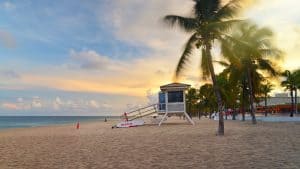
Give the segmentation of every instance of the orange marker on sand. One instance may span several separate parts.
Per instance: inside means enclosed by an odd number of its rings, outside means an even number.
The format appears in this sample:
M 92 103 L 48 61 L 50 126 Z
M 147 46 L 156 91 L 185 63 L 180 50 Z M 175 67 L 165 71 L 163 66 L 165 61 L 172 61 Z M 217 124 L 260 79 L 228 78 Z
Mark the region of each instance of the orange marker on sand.
M 79 122 L 77 122 L 76 129 L 79 129 L 80 125 Z

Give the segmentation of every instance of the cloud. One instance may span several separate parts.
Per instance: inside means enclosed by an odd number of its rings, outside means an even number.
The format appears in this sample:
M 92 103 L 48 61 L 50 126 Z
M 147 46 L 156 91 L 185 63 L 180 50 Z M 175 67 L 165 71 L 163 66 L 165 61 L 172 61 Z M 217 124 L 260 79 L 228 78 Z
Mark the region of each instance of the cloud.
M 9 110 L 15 110 L 13 111 L 22 110 L 29 110 L 33 107 L 32 106 L 31 102 L 29 102 L 23 98 L 22 97 L 18 97 L 17 99 L 16 97 L 16 102 L 6 101 L 3 102 L 1 106 L 3 108 Z
M 98 102 L 94 100 L 90 100 L 88 103 L 88 106 L 92 108 L 96 108 L 96 109 L 100 107 L 99 103 Z
M 101 110 L 105 110 L 109 108 L 111 108 L 109 104 L 104 103 L 102 104 L 98 101 L 94 99 L 81 99 L 77 98 L 71 99 L 64 99 L 64 102 L 61 97 L 56 97 L 52 102 L 52 107 L 48 107 L 51 109 L 51 108 L 55 110 L 56 111 L 74 111 L 79 112 L 77 111 L 84 112 L 88 112 L 90 111 L 95 112 L 95 111 L 97 112 Z
M 103 56 L 92 50 L 89 50 L 78 52 L 72 49 L 70 52 L 70 57 L 76 62 L 80 65 L 80 68 L 85 69 L 92 69 L 90 70 L 97 69 L 106 69 L 111 63 L 110 59 L 108 57 L 104 56 Z
M 112 105 L 107 103 L 103 103 L 101 106 L 102 108 L 107 109 L 112 109 L 114 107 Z
M 11 86 L 30 86 L 33 88 L 46 88 L 77 92 L 95 92 L 113 94 L 120 94 L 130 96 L 134 96 L 145 97 L 148 89 L 158 91 L 160 85 L 171 82 L 176 65 L 182 50 L 182 46 L 189 35 L 176 31 L 167 27 L 162 22 L 162 17 L 168 14 L 189 15 L 191 9 L 194 1 L 188 1 L 184 3 L 180 0 L 163 1 L 159 0 L 148 1 L 132 0 L 129 1 L 117 0 L 115 1 L 109 1 L 108 5 L 110 12 L 95 10 L 100 21 L 99 26 L 103 25 L 103 14 L 107 20 L 107 24 L 116 37 L 117 41 L 121 41 L 126 44 L 134 44 L 137 48 L 144 47 L 151 49 L 135 58 L 117 60 L 114 56 L 107 56 L 100 53 L 94 48 L 87 47 L 83 50 L 73 49 L 69 50 L 69 59 L 67 63 L 63 63 L 63 66 L 45 66 L 33 69 L 32 71 L 22 72 L 22 77 L 17 83 Z M 194 71 L 191 67 L 192 74 L 198 75 L 198 71 Z M 55 107 L 59 107 L 55 102 Z M 197 65 L 198 62 L 193 62 Z
M 0 29 L 0 41 L 4 46 L 8 48 L 12 48 L 16 47 L 16 41 L 12 34 L 10 32 L 3 30 Z
M 17 79 L 21 78 L 21 75 L 19 74 L 13 70 L 4 70 L 6 71 L 1 71 L 0 73 L 4 78 L 13 79 Z
M 62 102 L 60 97 L 56 97 L 52 104 L 53 104 L 53 109 L 56 110 L 60 110 L 60 109 L 63 104 L 63 102 Z
M 20 109 L 18 105 L 14 103 L 4 102 L 6 103 L 2 103 L 2 108 L 9 110 L 19 110 Z
M 24 101 L 25 100 L 21 97 L 17 98 L 17 100 L 18 103 L 23 103 Z
M 148 89 L 146 93 L 147 93 L 148 104 L 153 104 L 158 103 L 158 93 L 156 92 L 151 91 L 151 89 Z
M 32 98 L 31 107 L 34 108 L 40 108 L 44 105 L 42 105 L 40 97 L 36 96 Z
M 8 10 L 12 10 L 16 8 L 16 5 L 13 3 L 9 1 L 6 1 L 1 4 L 1 5 L 4 9 Z
M 272 3 L 265 1 L 261 1 L 254 6 L 254 7 L 249 9 L 245 14 L 248 18 L 249 17 L 257 23 L 262 26 L 267 26 L 271 28 L 275 34 L 276 38 L 274 43 L 281 49 L 285 52 L 285 56 L 284 61 L 280 60 L 280 65 L 282 65 L 284 69 L 290 69 L 290 70 L 299 68 L 299 64 L 294 60 L 298 60 L 300 51 L 299 45 L 298 40 L 299 42 L 299 32 L 296 30 L 299 28 L 300 20 L 298 9 L 294 6 L 300 5 L 299 0 L 284 0 L 286 1 L 278 0 L 273 0 Z
M 155 92 L 159 90 L 159 86 L 171 82 L 177 62 L 182 51 L 182 47 L 189 35 L 177 29 L 171 29 L 162 23 L 162 17 L 168 14 L 172 14 L 188 16 L 192 10 L 193 1 L 171 0 L 167 1 L 155 0 L 150 1 L 130 0 L 117 0 L 106 3 L 108 11 L 98 10 L 94 10 L 100 19 L 98 24 L 103 27 L 103 15 L 107 19 L 105 23 L 111 30 L 117 39 L 123 43 L 132 44 L 138 48 L 143 47 L 150 48 L 146 52 L 135 58 L 124 60 L 118 60 L 113 56 L 104 55 L 95 48 L 88 46 L 83 50 L 78 50 L 80 47 L 72 49 L 68 52 L 69 58 L 68 63 L 62 63 L 69 67 L 58 66 L 40 67 L 31 72 L 22 72 L 22 77 L 17 85 L 23 86 L 42 87 L 66 91 L 87 92 L 94 92 L 144 97 L 148 94 L 145 92 L 149 89 Z M 196 53 L 181 82 L 194 84 L 199 83 L 199 54 Z M 258 9 L 252 9 L 264 14 L 266 7 L 261 2 Z M 269 18 L 281 14 L 270 13 L 268 9 L 266 14 Z M 262 18 L 262 14 L 254 15 L 257 18 Z M 70 105 L 76 106 L 74 100 Z M 55 107 L 59 107 L 57 102 L 54 103 Z M 101 102 L 96 103 L 101 107 Z M 265 18 L 262 22 L 267 21 Z M 294 47 L 295 50 L 300 48 Z M 272 2 L 271 6 L 275 6 Z M 66 99 L 63 104 L 66 104 Z
M 182 0 L 172 0 L 166 1 L 156 0 L 148 1 L 132 0 L 130 1 L 116 0 L 111 2 L 111 11 L 107 14 L 109 19 L 107 22 L 114 28 L 114 32 L 117 38 L 126 42 L 141 46 L 146 46 L 153 50 L 163 50 L 172 48 L 177 47 L 179 42 L 175 40 L 184 38 L 184 34 L 176 34 L 168 29 L 163 23 L 162 20 L 163 17 L 168 14 L 189 15 L 191 8 L 192 10 L 193 1 L 186 1 L 182 4 Z

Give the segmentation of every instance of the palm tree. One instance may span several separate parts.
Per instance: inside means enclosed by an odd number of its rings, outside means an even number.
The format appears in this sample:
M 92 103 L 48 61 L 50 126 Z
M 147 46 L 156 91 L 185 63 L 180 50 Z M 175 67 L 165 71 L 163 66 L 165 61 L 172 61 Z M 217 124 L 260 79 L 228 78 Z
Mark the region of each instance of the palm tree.
M 216 98 L 214 94 L 213 87 L 211 84 L 205 84 L 201 86 L 199 92 L 200 102 L 200 106 L 204 112 L 209 112 L 209 116 L 211 119 L 211 114 L 212 114 L 215 109 L 216 111 L 217 103 Z
M 295 110 L 295 106 L 297 103 L 297 98 L 296 100 L 297 94 L 297 89 L 299 88 L 300 84 L 300 70 L 299 70 L 292 72 L 288 70 L 285 70 L 282 74 L 282 76 L 286 79 L 281 82 L 281 87 L 282 85 L 285 89 L 290 91 L 291 99 L 291 110 L 290 117 L 293 117 L 294 115 Z M 295 92 L 295 103 L 294 100 L 294 90 Z
M 186 102 L 188 110 L 188 114 L 190 115 L 191 119 L 193 115 L 191 114 L 194 114 L 197 106 L 197 101 L 199 100 L 198 95 L 199 97 L 197 89 L 193 88 L 191 88 L 188 91 L 187 95 L 186 93 Z
M 298 113 L 298 104 L 297 100 L 298 100 L 297 94 L 297 90 L 300 89 L 300 69 L 296 69 L 298 70 L 294 71 L 296 84 L 295 95 L 295 112 Z
M 262 95 L 263 93 L 265 105 L 264 112 L 265 110 L 265 115 L 266 117 L 268 113 L 267 104 L 267 98 L 269 97 L 268 93 L 270 93 L 273 89 L 274 85 L 273 85 L 269 82 L 265 83 L 267 84 L 262 84 L 260 88 Z
M 246 81 L 246 75 L 245 71 L 243 71 L 241 66 L 236 62 L 228 63 L 224 61 L 219 61 L 218 63 L 225 67 L 225 68 L 222 73 L 223 74 L 227 76 L 232 86 L 236 87 L 236 89 L 234 91 L 236 95 L 236 100 L 239 100 L 240 102 L 240 110 L 242 114 L 242 121 L 245 121 L 245 110 L 248 104 L 248 100 L 247 98 L 249 91 L 248 93 L 248 89 Z
M 237 84 L 236 83 L 235 79 L 232 79 L 231 76 L 228 75 L 226 71 L 224 73 L 224 71 L 218 75 L 217 76 L 217 82 L 221 92 L 221 95 L 223 99 L 223 104 L 226 109 L 234 109 L 236 105 L 236 101 L 238 97 L 239 93 L 239 88 Z M 226 121 L 227 119 L 227 114 L 225 117 Z M 235 116 L 232 117 L 235 119 Z
M 222 111 L 222 100 L 220 91 L 218 86 L 216 82 L 216 78 L 211 51 L 215 41 L 216 40 L 223 38 L 224 34 L 223 32 L 229 28 L 233 23 L 237 22 L 237 20 L 230 20 L 238 11 L 238 0 L 233 0 L 222 6 L 222 0 L 193 0 L 195 3 L 193 9 L 193 15 L 190 17 L 186 17 L 174 15 L 168 15 L 164 17 L 164 21 L 172 26 L 178 25 L 181 28 L 186 32 L 191 34 L 191 36 L 185 45 L 185 48 L 181 56 L 176 69 L 176 77 L 178 77 L 186 65 L 190 58 L 195 48 L 200 49 L 202 55 L 201 64 L 201 68 L 204 78 L 210 76 L 212 80 L 214 92 L 216 96 L 218 105 L 219 119 L 218 135 L 224 135 L 224 121 Z
M 232 32 L 228 39 L 223 39 L 221 44 L 222 52 L 224 55 L 230 62 L 232 64 L 240 70 L 241 74 L 241 83 L 243 87 L 243 94 L 247 87 L 249 90 L 250 114 L 251 112 L 252 120 L 253 124 L 256 124 L 255 110 L 254 107 L 255 93 L 258 92 L 258 88 L 260 83 L 264 78 L 258 70 L 262 70 L 272 76 L 275 76 L 277 73 L 274 67 L 272 62 L 267 57 L 280 57 L 281 53 L 272 43 L 272 33 L 270 29 L 266 28 L 260 28 L 255 25 L 248 22 L 244 22 L 237 25 L 237 29 Z M 244 85 L 247 84 L 247 86 Z

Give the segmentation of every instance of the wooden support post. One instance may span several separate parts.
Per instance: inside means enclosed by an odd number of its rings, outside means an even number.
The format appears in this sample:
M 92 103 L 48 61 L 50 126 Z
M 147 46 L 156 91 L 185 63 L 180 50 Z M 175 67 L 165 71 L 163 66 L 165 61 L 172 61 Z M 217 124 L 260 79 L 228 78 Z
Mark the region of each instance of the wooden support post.
M 186 112 L 184 112 L 185 115 L 189 122 L 193 125 L 195 125 L 195 123 L 194 122 Z
M 165 112 L 165 114 L 159 123 L 159 126 L 161 126 L 161 125 L 167 116 L 168 112 Z

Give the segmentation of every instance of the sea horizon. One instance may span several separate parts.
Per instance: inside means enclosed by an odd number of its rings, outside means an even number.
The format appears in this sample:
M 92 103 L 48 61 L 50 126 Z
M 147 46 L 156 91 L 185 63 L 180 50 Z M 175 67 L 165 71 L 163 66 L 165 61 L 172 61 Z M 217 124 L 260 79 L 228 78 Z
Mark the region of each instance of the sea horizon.
M 117 118 L 119 116 L 5 116 L 1 115 L 0 118 L 0 130 L 4 129 L 17 128 L 26 128 L 55 125 L 66 124 L 75 124 L 78 122 L 91 122 L 95 121 L 104 122 L 105 118 L 108 120 Z

